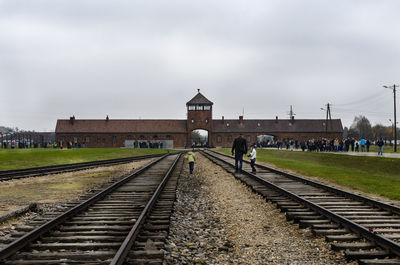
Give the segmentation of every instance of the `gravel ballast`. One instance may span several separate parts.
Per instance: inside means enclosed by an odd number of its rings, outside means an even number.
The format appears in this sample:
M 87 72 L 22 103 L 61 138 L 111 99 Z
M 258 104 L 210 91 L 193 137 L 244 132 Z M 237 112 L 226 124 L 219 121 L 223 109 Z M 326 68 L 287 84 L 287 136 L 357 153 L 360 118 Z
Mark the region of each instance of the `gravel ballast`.
M 358 264 L 346 261 L 342 253 L 331 251 L 329 244 L 325 242 L 323 237 L 317 238 L 312 235 L 309 229 L 299 229 L 297 224 L 287 222 L 284 214 L 272 204 L 268 202 L 261 196 L 254 193 L 231 174 L 211 162 L 196 152 L 197 159 L 193 175 L 188 174 L 188 166 L 184 171 L 179 182 L 177 198 L 174 213 L 171 219 L 170 235 L 168 241 L 166 260 L 168 264 L 305 264 Z

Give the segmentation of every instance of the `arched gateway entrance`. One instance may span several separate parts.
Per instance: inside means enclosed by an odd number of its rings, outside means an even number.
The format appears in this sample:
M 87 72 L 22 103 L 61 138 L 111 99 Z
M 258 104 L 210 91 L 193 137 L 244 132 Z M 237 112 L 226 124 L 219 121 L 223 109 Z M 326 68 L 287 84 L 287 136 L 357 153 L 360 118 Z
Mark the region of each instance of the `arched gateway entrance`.
M 200 129 L 196 129 L 191 132 L 191 147 L 209 147 L 209 142 L 208 131 L 206 130 Z

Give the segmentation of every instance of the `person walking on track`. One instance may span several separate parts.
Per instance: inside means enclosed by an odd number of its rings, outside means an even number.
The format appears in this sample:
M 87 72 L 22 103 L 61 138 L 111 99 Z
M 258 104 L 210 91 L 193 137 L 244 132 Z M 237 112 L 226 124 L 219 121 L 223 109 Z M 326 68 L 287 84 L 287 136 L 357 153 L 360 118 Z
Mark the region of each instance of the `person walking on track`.
M 250 161 L 251 163 L 250 164 L 252 168 L 252 173 L 256 173 L 255 163 L 256 161 L 256 147 L 254 144 L 252 147 L 251 145 L 251 150 L 249 155 L 248 156 L 250 157 Z
M 242 137 L 242 134 L 240 134 L 238 138 L 235 139 L 233 143 L 231 153 L 232 151 L 232 155 L 235 155 L 235 173 L 239 173 L 242 171 L 243 159 L 243 154 L 244 156 L 247 152 L 247 144 L 246 140 Z
M 194 168 L 195 156 L 193 152 L 189 151 L 186 155 L 186 158 L 189 164 L 190 175 L 191 174 L 193 174 Z

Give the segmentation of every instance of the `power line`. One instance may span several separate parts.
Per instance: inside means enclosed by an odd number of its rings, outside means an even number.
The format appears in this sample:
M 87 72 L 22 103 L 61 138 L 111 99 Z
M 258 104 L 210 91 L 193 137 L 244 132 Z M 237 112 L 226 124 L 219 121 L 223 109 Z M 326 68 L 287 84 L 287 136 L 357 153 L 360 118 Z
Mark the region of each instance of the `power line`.
M 353 101 L 345 103 L 338 104 L 334 104 L 338 106 L 342 106 L 353 105 L 362 104 L 367 101 L 375 100 L 376 98 L 380 96 L 381 97 L 385 95 L 385 94 L 380 91 L 377 92 L 371 95 L 366 96 L 362 98 L 359 98 Z

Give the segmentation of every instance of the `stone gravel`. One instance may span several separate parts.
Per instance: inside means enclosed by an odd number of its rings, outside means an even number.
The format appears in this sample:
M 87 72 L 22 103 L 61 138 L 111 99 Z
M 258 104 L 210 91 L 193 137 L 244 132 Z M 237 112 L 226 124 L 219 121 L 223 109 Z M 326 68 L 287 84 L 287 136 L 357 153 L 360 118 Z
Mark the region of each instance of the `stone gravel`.
M 189 175 L 187 166 L 179 182 L 177 198 L 171 222 L 170 233 L 167 243 L 166 264 L 173 264 L 358 264 L 346 261 L 342 253 L 331 251 L 329 244 L 325 242 L 323 237 L 317 238 L 312 235 L 309 229 L 299 229 L 297 224 L 286 221 L 285 215 L 275 206 L 256 194 L 226 171 L 212 163 L 206 158 L 197 153 L 194 175 Z

